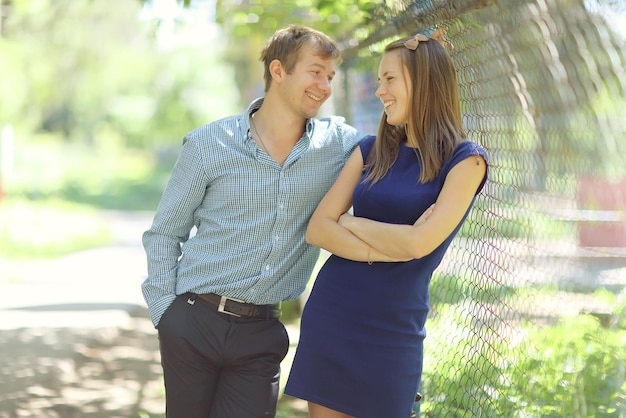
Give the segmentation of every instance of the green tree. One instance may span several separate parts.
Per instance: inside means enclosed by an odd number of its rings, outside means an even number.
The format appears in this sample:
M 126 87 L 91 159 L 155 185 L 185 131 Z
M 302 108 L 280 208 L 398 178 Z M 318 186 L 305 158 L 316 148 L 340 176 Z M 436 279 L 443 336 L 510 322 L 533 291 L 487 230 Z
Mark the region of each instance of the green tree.
M 161 22 L 140 19 L 141 3 L 124 2 L 112 8 L 106 0 L 95 0 L 88 2 L 58 2 L 51 0 L 14 0 L 3 28 L 4 37 L 0 39 L 0 71 L 3 75 L 0 81 L 0 125 L 11 124 L 23 131 L 45 131 L 60 135 L 67 141 L 83 141 L 89 143 L 114 141 L 126 145 L 145 145 L 150 143 L 177 140 L 187 130 L 232 111 L 238 101 L 238 92 L 220 56 L 219 35 L 215 25 L 207 24 L 194 41 L 164 46 L 158 36 Z M 168 35 L 174 43 L 192 29 L 184 22 L 176 22 Z
M 216 20 L 225 33 L 228 43 L 226 59 L 235 65 L 237 84 L 242 87 L 242 101 L 246 102 L 252 98 L 262 94 L 262 68 L 258 60 L 260 52 L 266 39 L 276 30 L 289 24 L 301 24 L 313 27 L 340 41 L 348 34 L 360 33 L 363 38 L 369 33 L 366 23 L 375 15 L 374 11 L 381 8 L 381 2 L 366 0 L 303 0 L 286 2 L 279 0 L 249 0 L 238 2 L 227 0 L 216 0 Z

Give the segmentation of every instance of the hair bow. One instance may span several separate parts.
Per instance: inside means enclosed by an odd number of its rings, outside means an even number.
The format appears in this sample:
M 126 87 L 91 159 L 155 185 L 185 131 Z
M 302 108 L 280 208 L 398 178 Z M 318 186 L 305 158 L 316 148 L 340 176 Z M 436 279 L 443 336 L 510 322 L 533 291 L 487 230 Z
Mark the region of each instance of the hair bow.
M 428 37 L 422 34 L 416 34 L 415 36 L 405 42 L 404 43 L 403 45 L 410 50 L 414 51 L 418 48 L 419 44 L 419 42 L 424 42 L 428 41 Z

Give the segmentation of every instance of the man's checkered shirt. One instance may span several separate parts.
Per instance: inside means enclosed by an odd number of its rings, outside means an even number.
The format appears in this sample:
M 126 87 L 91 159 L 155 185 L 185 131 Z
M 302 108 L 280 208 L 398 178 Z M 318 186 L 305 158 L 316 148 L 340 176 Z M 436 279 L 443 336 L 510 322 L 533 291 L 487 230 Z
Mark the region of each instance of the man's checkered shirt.
M 339 117 L 308 120 L 304 136 L 296 144 L 282 167 L 259 148 L 251 137 L 248 116 L 260 107 L 261 100 L 252 103 L 245 114 L 229 117 L 195 129 L 185 136 L 180 156 L 174 167 L 151 226 L 142 237 L 148 260 L 148 277 L 141 287 L 155 326 L 176 295 L 187 292 L 220 294 L 258 304 L 269 304 L 297 298 L 304 290 L 319 255 L 319 249 L 305 243 L 304 236 L 309 218 L 321 199 L 337 177 L 343 165 L 363 135 Z

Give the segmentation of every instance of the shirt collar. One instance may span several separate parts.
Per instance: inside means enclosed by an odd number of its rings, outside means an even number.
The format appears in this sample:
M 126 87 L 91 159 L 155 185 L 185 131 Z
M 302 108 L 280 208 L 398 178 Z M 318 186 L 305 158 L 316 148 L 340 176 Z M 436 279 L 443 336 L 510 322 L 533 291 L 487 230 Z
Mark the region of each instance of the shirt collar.
M 261 106 L 263 102 L 264 98 L 260 97 L 251 102 L 247 109 L 246 114 L 244 115 L 248 116 L 257 111 Z

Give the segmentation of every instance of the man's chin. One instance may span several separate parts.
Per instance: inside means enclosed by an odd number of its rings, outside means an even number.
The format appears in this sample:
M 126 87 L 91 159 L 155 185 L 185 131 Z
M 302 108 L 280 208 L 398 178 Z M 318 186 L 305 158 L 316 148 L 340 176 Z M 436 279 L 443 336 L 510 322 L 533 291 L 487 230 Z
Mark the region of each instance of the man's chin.
M 318 103 L 320 102 L 316 102 L 316 105 L 313 106 L 307 109 L 306 108 L 308 118 L 312 118 L 316 116 L 319 112 L 324 102 Z
M 313 110 L 308 109 L 305 113 L 305 116 L 307 119 L 316 117 L 319 112 L 319 106 L 317 109 Z

